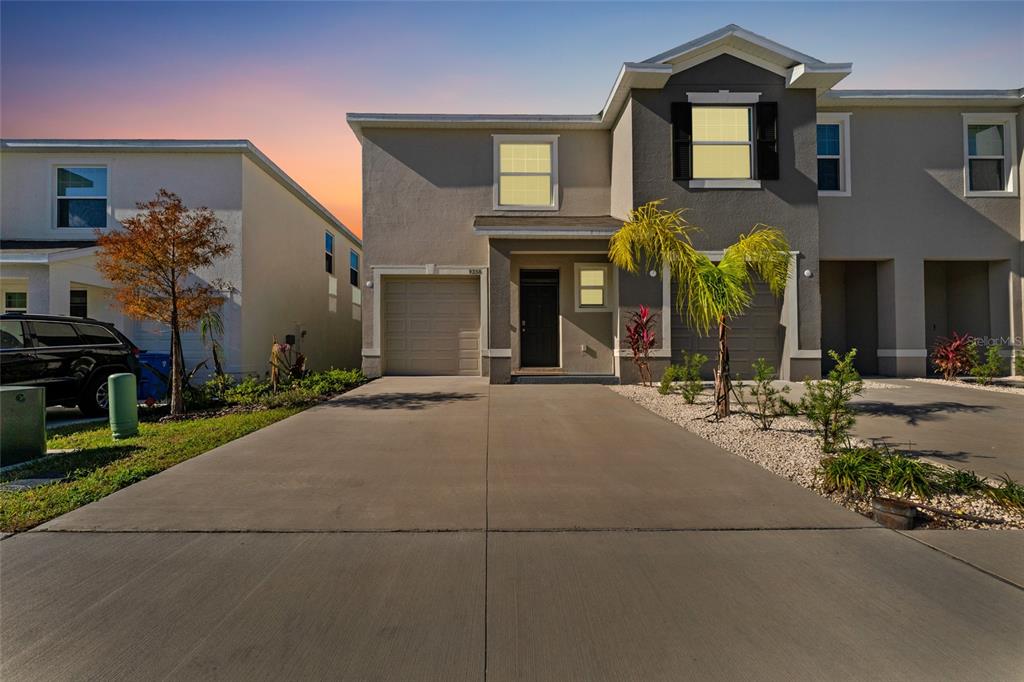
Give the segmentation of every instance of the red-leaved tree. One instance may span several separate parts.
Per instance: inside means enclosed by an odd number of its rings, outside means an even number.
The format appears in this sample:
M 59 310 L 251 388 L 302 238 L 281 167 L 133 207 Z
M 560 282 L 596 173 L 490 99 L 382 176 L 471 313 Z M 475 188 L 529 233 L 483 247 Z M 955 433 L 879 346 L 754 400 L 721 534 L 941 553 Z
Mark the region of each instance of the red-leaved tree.
M 205 282 L 194 276 L 197 270 L 209 267 L 232 251 L 233 246 L 225 241 L 226 228 L 208 207 L 189 211 L 178 195 L 160 188 L 154 200 L 138 203 L 139 214 L 121 221 L 122 229 L 103 234 L 97 230 L 98 247 L 97 268 L 113 285 L 114 296 L 126 314 L 131 318 L 152 320 L 168 325 L 171 331 L 171 372 L 170 399 L 171 415 L 184 413 L 183 388 L 184 371 L 181 345 L 181 332 L 195 327 L 203 316 L 220 306 L 222 299 L 218 293 L 221 283 L 217 281 Z

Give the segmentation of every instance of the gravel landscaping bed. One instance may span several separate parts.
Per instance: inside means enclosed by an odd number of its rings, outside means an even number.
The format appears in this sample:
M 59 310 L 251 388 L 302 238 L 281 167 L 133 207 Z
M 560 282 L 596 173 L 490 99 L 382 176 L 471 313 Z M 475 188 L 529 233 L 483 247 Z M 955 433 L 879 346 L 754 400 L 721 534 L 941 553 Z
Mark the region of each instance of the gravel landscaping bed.
M 918 382 L 927 383 L 945 386 L 953 386 L 978 390 L 1015 394 L 1024 396 L 1024 386 L 1018 386 L 998 385 L 994 384 L 984 385 L 959 380 L 949 381 L 942 379 L 934 378 L 914 377 L 909 380 Z
M 823 492 L 817 485 L 814 474 L 821 458 L 819 447 L 810 425 L 802 418 L 789 416 L 777 418 L 771 431 L 761 431 L 748 416 L 736 410 L 729 418 L 716 422 L 707 419 L 713 408 L 713 397 L 708 393 L 702 394 L 693 405 L 687 404 L 680 395 L 660 395 L 656 388 L 636 385 L 616 385 L 609 389 L 727 450 L 863 515 L 870 516 L 870 504 L 866 501 Z M 987 518 L 1003 520 L 1004 524 L 990 524 L 952 518 L 928 512 L 929 520 L 918 524 L 919 528 L 1024 528 L 1024 516 L 999 507 L 988 500 L 959 495 L 940 495 L 930 499 L 926 504 L 949 511 Z M 871 445 L 867 441 L 854 444 Z

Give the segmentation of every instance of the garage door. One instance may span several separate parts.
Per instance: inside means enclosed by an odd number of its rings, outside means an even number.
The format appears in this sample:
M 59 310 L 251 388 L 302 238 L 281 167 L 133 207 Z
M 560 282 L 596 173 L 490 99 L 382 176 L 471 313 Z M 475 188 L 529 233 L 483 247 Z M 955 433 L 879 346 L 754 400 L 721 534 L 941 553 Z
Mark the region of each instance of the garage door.
M 382 281 L 382 357 L 384 374 L 403 375 L 480 375 L 480 299 L 478 278 L 443 277 L 385 277 Z
M 781 364 L 783 329 L 779 323 L 781 311 L 781 299 L 776 299 L 762 282 L 758 282 L 751 306 L 743 316 L 731 320 L 729 337 L 730 367 L 734 379 L 738 374 L 743 379 L 751 379 L 753 375 L 752 365 L 757 358 L 763 357 L 778 370 Z M 717 327 L 707 336 L 702 336 L 688 325 L 673 309 L 672 328 L 672 348 L 673 362 L 680 362 L 682 351 L 704 353 L 710 360 L 704 367 L 704 377 L 711 380 L 718 355 Z M 673 282 L 672 293 L 674 304 L 677 287 Z

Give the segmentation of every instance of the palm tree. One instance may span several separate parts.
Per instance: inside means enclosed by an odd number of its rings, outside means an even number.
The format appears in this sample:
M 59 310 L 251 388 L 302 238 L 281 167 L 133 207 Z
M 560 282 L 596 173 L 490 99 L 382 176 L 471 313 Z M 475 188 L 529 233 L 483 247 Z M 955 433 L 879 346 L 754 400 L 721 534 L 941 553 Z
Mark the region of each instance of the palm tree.
M 224 334 L 224 328 L 222 316 L 219 311 L 215 309 L 211 309 L 199 319 L 199 326 L 202 343 L 210 345 L 216 376 L 223 376 L 224 372 L 221 359 L 221 352 L 222 348 L 219 340 Z
M 609 240 L 609 258 L 616 266 L 631 273 L 653 269 L 659 272 L 667 264 L 673 279 L 679 283 L 675 307 L 688 323 L 706 336 L 717 324 L 719 347 L 718 363 L 715 373 L 715 416 L 722 419 L 730 414 L 729 396 L 731 388 L 727 321 L 744 313 L 752 302 L 756 273 L 776 297 L 783 295 L 788 277 L 790 256 L 788 243 L 779 229 L 759 223 L 725 250 L 718 264 L 692 246 L 691 234 L 699 229 L 683 219 L 683 209 L 670 211 L 659 208 L 664 199 L 644 204 L 631 212 L 628 220 Z

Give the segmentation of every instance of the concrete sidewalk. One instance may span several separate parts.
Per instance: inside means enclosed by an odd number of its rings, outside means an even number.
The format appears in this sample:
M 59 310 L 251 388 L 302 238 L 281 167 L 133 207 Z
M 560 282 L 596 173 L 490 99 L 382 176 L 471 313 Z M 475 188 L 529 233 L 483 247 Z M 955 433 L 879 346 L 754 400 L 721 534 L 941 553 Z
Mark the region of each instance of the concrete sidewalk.
M 708 443 L 599 386 L 489 386 L 478 379 L 384 379 L 217 449 L 0 545 L 0 638 L 3 680 L 42 679 L 587 679 L 1012 679 L 1024 668 L 1024 594 L 1010 560 L 1024 536 L 1010 531 L 922 537 L 886 530 Z

